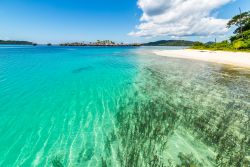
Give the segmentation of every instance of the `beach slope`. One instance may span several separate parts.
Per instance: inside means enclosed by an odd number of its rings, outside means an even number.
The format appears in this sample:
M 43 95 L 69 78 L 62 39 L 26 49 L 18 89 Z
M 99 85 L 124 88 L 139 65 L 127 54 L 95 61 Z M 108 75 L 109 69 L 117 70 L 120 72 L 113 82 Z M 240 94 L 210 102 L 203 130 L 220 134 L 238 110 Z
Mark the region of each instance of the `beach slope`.
M 190 59 L 209 62 L 226 64 L 243 67 L 250 68 L 250 53 L 244 52 L 236 52 L 216 51 L 197 50 L 189 49 L 183 49 L 181 50 L 154 50 L 153 53 L 160 56 L 164 56 L 176 58 Z

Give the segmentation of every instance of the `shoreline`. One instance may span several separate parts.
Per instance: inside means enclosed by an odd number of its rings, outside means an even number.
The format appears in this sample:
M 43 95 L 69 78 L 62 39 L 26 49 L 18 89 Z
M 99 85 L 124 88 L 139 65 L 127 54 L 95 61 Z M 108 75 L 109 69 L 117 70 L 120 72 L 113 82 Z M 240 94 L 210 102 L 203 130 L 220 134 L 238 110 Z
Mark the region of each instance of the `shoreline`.
M 187 49 L 183 49 L 179 50 L 153 50 L 153 53 L 159 56 L 164 56 L 168 57 L 186 59 L 190 59 L 194 60 L 210 62 L 215 63 L 225 64 L 230 65 L 243 67 L 248 68 L 250 68 L 250 53 L 244 52 L 239 52 L 219 51 L 201 50 Z

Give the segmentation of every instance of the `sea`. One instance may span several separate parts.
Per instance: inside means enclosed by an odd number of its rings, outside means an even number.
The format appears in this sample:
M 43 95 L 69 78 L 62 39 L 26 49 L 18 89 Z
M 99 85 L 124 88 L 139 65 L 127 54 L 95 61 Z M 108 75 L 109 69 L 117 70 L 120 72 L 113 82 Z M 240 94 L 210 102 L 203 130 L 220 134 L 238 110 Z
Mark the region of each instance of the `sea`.
M 0 45 L 0 167 L 7 167 L 109 167 L 203 167 L 223 166 L 230 167 L 245 167 L 250 166 L 250 69 L 233 66 L 185 59 L 171 58 L 154 55 L 152 50 L 181 49 L 183 47 L 76 47 L 42 46 Z

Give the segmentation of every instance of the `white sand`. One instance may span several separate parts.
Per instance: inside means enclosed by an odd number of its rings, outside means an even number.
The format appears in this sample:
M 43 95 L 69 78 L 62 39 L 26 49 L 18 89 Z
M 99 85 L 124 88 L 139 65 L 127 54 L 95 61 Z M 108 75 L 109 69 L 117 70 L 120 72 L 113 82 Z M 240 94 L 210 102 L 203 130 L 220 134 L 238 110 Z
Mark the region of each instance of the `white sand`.
M 160 56 L 164 56 L 177 58 L 190 59 L 204 61 L 218 63 L 233 65 L 237 66 L 250 68 L 250 53 L 242 52 L 236 52 L 216 51 L 211 51 L 197 50 L 187 49 L 184 49 L 180 50 L 155 50 L 152 52 Z

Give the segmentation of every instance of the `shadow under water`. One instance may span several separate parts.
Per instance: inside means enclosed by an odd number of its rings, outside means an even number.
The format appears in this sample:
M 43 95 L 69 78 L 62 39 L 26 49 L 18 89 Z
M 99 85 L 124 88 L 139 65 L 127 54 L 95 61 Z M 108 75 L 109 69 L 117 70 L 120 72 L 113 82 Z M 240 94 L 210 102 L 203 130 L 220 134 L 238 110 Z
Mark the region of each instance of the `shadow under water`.
M 119 105 L 119 109 L 116 115 L 116 127 L 106 140 L 106 154 L 102 156 L 102 162 L 103 166 L 114 166 L 114 161 L 111 157 L 116 159 L 116 165 L 130 167 L 169 167 L 167 166 L 186 167 L 207 167 L 212 166 L 231 167 L 240 166 L 245 167 L 250 166 L 250 133 L 249 128 L 250 124 L 249 101 L 249 74 L 237 73 L 237 75 L 229 75 L 227 69 L 213 68 L 209 69 L 209 65 L 204 71 L 204 67 L 196 69 L 202 71 L 196 75 L 183 75 L 178 71 L 171 70 L 171 67 L 150 65 L 142 68 L 136 81 L 133 83 L 131 91 L 128 95 L 120 99 Z M 183 69 L 183 74 L 188 72 Z
M 85 66 L 87 67 L 82 67 L 72 70 L 73 75 L 74 74 L 76 74 L 86 71 L 91 70 L 94 68 L 91 66 Z

